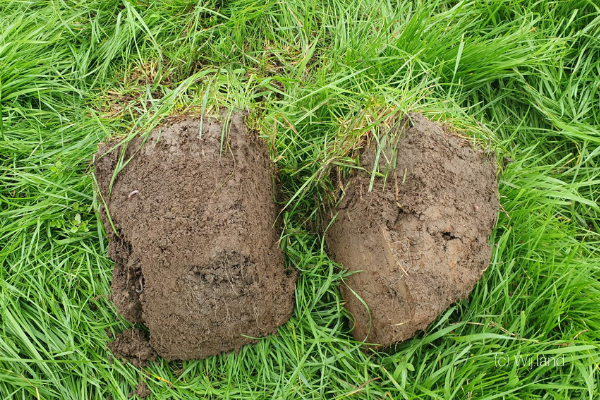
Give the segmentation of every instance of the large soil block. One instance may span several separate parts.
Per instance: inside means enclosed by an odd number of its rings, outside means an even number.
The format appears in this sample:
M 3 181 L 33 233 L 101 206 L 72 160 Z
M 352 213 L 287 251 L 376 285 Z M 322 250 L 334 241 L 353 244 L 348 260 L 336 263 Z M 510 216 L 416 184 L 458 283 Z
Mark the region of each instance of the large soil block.
M 488 266 L 491 254 L 488 238 L 494 226 L 498 210 L 498 198 L 495 157 L 471 147 L 466 140 L 449 133 L 442 126 L 415 113 L 399 129 L 395 139 L 390 135 L 387 148 L 378 155 L 375 145 L 367 147 L 361 157 L 361 164 L 366 169 L 350 179 L 344 196 L 337 208 L 337 216 L 326 235 L 331 256 L 352 274 L 341 287 L 346 307 L 354 316 L 354 339 L 386 347 L 412 337 L 417 331 L 425 328 L 452 303 L 467 296 Z M 376 158 L 381 173 L 387 177 L 376 177 L 370 192 L 371 174 Z
M 228 129 L 216 121 L 205 118 L 201 129 L 200 118 L 184 117 L 170 120 L 152 132 L 144 143 L 139 137 L 127 144 L 123 160 L 130 160 L 117 175 L 109 192 L 109 186 L 123 148 L 111 143 L 103 145 L 96 156 L 95 171 L 102 200 L 107 206 L 111 222 L 102 204 L 101 217 L 109 237 L 109 255 L 115 262 L 112 285 L 112 300 L 121 314 L 129 321 L 143 323 L 148 327 L 150 346 L 165 359 L 197 359 L 237 349 L 277 330 L 292 315 L 296 275 L 285 270 L 283 253 L 277 244 L 279 237 L 273 170 L 264 142 L 248 133 L 240 116 L 235 114 Z

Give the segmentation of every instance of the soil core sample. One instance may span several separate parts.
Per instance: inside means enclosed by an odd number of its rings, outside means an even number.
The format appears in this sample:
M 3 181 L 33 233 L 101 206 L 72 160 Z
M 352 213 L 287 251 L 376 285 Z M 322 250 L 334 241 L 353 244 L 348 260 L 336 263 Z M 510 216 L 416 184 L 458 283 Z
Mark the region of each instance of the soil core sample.
M 263 142 L 248 133 L 240 115 L 234 115 L 228 128 L 214 120 L 204 118 L 202 130 L 200 118 L 184 117 L 173 119 L 151 132 L 146 141 L 138 137 L 126 144 L 123 161 L 130 160 L 118 173 L 109 192 L 109 187 L 123 147 L 110 150 L 116 143 L 103 144 L 96 157 L 95 168 L 100 193 L 110 215 L 110 221 L 103 204 L 99 213 L 109 238 L 109 255 L 115 262 L 112 285 L 112 300 L 124 318 L 134 323 L 143 323 L 149 328 L 149 344 L 157 354 L 168 360 L 200 359 L 223 352 L 235 350 L 273 332 L 290 318 L 293 308 L 296 275 L 285 270 L 283 254 L 277 243 L 280 234 L 276 224 L 278 210 L 274 198 L 273 168 Z
M 375 145 L 367 147 L 360 160 L 365 170 L 350 179 L 344 196 L 337 208 L 337 217 L 326 233 L 328 248 L 333 259 L 354 274 L 347 278 L 341 288 L 348 309 L 355 319 L 353 334 L 356 340 L 376 344 L 375 348 L 384 348 L 411 337 L 419 330 L 424 329 L 452 303 L 467 296 L 490 262 L 491 251 L 487 241 L 495 223 L 499 206 L 495 157 L 471 148 L 466 140 L 445 132 L 442 126 L 418 114 L 412 114 L 401 126 L 396 142 L 378 155 Z M 376 177 L 370 192 L 371 174 L 376 161 L 385 178 Z M 368 305 L 367 309 L 357 295 Z

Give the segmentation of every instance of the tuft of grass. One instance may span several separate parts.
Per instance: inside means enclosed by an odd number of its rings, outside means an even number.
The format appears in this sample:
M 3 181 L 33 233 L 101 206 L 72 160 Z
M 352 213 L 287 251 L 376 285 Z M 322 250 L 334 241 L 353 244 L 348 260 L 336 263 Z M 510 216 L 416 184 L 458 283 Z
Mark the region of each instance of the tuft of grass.
M 357 1 L 145 1 L 90 0 L 86 1 L 0 1 L 0 392 L 2 398 L 125 398 L 143 380 L 156 398 L 548 398 L 597 398 L 600 394 L 599 233 L 600 161 L 600 8 L 592 1 Z M 106 257 L 106 237 L 95 210 L 90 162 L 101 140 L 147 133 L 166 116 L 179 113 L 218 115 L 223 109 L 249 111 L 248 124 L 266 140 L 279 169 L 284 196 L 282 245 L 288 264 L 299 271 L 294 315 L 275 335 L 239 352 L 197 361 L 167 363 L 161 360 L 141 370 L 108 359 L 109 334 L 128 328 L 107 298 L 112 264 Z M 402 116 L 414 110 L 450 124 L 509 160 L 499 175 L 502 210 L 490 241 L 494 249 L 491 265 L 468 299 L 451 307 L 423 333 L 383 353 L 365 354 L 351 337 L 348 316 L 338 290 L 345 273 L 327 257 L 320 231 L 326 207 L 340 192 L 339 180 L 358 167 L 357 156 L 368 141 L 381 139 Z M 562 357 L 564 366 L 518 366 L 513 360 L 531 356 Z M 512 360 L 508 366 L 498 365 L 498 357 Z

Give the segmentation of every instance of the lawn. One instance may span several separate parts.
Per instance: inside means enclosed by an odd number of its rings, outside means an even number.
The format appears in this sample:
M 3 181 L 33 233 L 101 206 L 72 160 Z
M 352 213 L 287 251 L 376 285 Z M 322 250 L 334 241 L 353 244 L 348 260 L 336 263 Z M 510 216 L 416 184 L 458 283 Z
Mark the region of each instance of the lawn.
M 157 399 L 236 398 L 600 399 L 600 6 L 596 1 L 500 0 L 455 1 L 295 0 L 128 1 L 0 0 L 0 399 L 124 399 L 143 380 Z M 288 265 L 299 271 L 294 314 L 276 335 L 238 352 L 197 361 L 173 362 L 158 361 L 142 369 L 111 359 L 105 346 L 110 336 L 129 327 L 108 299 L 113 262 L 106 257 L 107 238 L 98 217 L 91 161 L 99 142 L 108 138 L 146 133 L 169 115 L 187 113 L 226 116 L 241 109 L 248 113 L 247 123 L 267 141 L 280 173 L 283 194 L 281 243 Z M 352 338 L 348 316 L 338 290 L 345 272 L 327 256 L 320 230 L 325 209 L 337 189 L 337 176 L 347 176 L 357 165 L 357 152 L 366 137 L 375 137 L 411 110 L 450 124 L 498 154 L 501 211 L 490 241 L 493 251 L 489 268 L 468 299 L 452 306 L 421 334 L 383 353 L 366 354 Z

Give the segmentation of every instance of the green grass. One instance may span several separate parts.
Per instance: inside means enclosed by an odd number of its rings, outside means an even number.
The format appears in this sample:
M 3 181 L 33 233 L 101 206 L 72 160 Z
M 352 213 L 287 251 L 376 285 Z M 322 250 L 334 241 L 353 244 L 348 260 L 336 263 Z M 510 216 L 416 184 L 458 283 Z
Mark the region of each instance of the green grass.
M 291 1 L 225 0 L 221 1 L 1 0 L 0 5 L 0 398 L 5 399 L 122 399 L 143 379 L 157 398 L 287 398 L 600 399 L 600 208 L 600 7 L 593 1 L 510 0 L 381 2 L 373 0 Z M 90 162 L 99 142 L 111 136 L 145 133 L 169 114 L 189 112 L 215 114 L 221 109 L 249 111 L 249 123 L 269 143 L 286 196 L 281 243 L 288 263 L 300 272 L 294 314 L 278 335 L 235 353 L 197 361 L 153 364 L 142 370 L 107 359 L 108 332 L 119 332 L 127 327 L 108 300 L 112 263 L 106 256 L 107 241 L 96 213 Z M 326 208 L 338 189 L 334 177 L 347 175 L 356 165 L 357 151 L 368 138 L 377 137 L 409 110 L 450 123 L 512 161 L 500 173 L 502 211 L 492 237 L 493 261 L 468 300 L 454 305 L 426 330 L 388 353 L 365 355 L 351 338 L 348 319 L 337 288 L 345 274 L 327 257 L 319 231 Z M 514 356 L 564 356 L 564 367 L 515 367 Z M 511 356 L 510 366 L 496 366 L 498 356 Z

